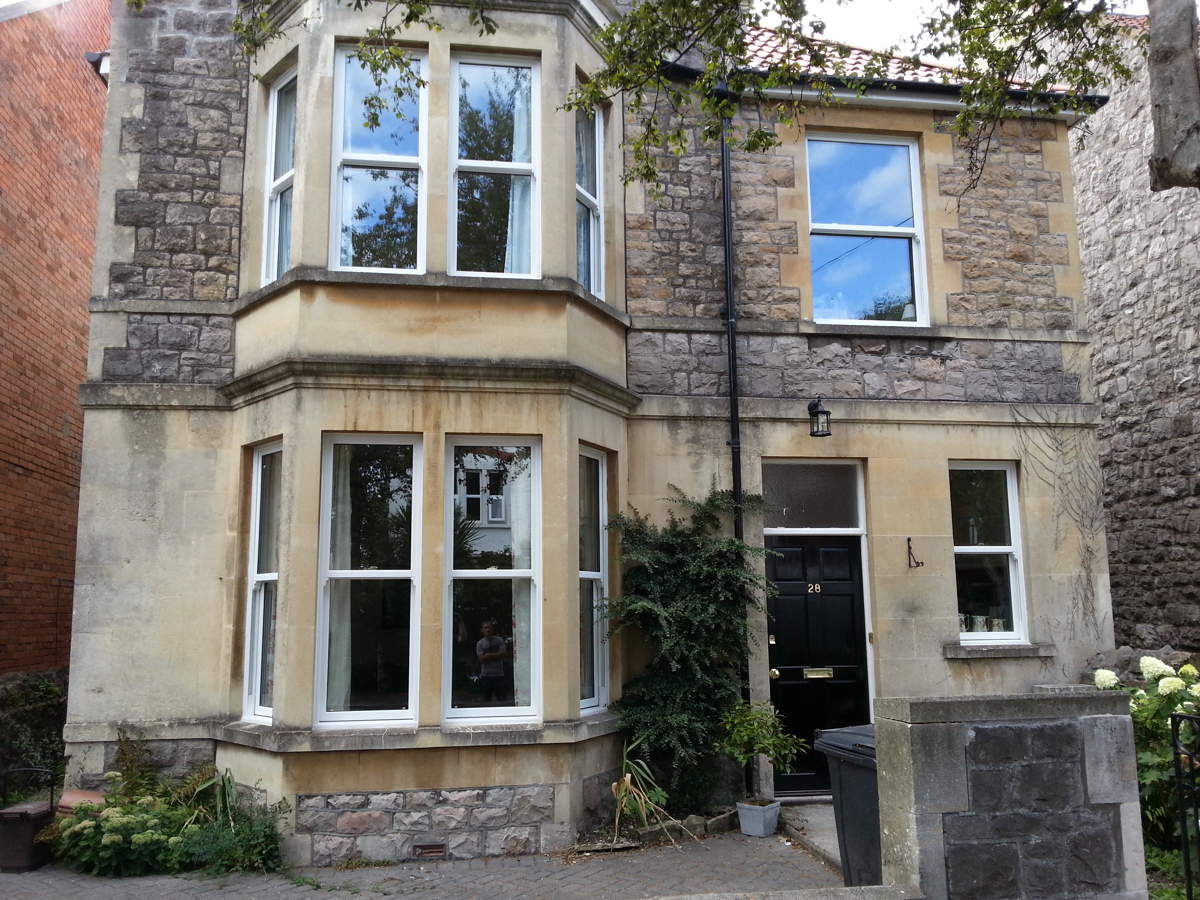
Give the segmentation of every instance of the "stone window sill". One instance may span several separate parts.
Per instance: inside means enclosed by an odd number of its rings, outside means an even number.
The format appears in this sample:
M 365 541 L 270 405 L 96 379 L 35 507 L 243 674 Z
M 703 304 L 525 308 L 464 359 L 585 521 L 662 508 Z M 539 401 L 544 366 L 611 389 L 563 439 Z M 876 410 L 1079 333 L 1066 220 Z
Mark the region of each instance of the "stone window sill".
M 620 731 L 620 718 L 611 712 L 600 715 L 590 715 L 578 720 L 539 723 L 420 726 L 407 726 L 384 728 L 360 728 L 302 729 L 235 721 L 219 727 L 214 737 L 221 741 L 273 752 L 304 752 L 421 749 L 454 747 L 576 743 Z
M 993 659 L 1016 658 L 1049 658 L 1055 656 L 1056 650 L 1053 644 L 1043 643 L 1020 645 L 974 645 L 950 642 L 943 644 L 943 656 L 947 659 Z

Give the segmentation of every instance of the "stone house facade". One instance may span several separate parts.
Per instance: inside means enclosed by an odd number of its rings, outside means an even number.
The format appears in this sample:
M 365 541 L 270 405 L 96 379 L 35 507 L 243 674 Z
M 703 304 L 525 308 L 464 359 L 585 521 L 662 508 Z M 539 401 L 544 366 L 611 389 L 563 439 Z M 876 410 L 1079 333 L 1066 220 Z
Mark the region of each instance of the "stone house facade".
M 1117 641 L 1136 647 L 1200 649 L 1200 588 L 1194 576 L 1200 556 L 1200 510 L 1194 461 L 1200 399 L 1197 368 L 1197 339 L 1193 298 L 1200 279 L 1200 205 L 1195 190 L 1150 191 L 1147 164 L 1151 142 L 1150 92 L 1144 54 L 1131 39 L 1148 25 L 1145 17 L 1123 16 L 1132 34 L 1127 56 L 1136 76 L 1131 83 L 1113 87 L 1108 103 L 1088 120 L 1086 141 L 1073 148 L 1072 160 L 1078 187 L 1081 249 L 1089 328 L 1093 336 L 1093 365 L 1102 415 L 1099 432 Z
M 663 161 L 664 197 L 619 184 L 624 117 L 617 102 L 595 120 L 560 109 L 568 88 L 600 63 L 590 34 L 613 11 L 592 1 L 500 4 L 495 36 L 477 36 L 459 7 L 438 8 L 446 29 L 411 34 L 425 86 L 375 132 L 361 127 L 362 72 L 345 42 L 369 27 L 368 15 L 321 0 L 278 10 L 304 21 L 247 67 L 229 38 L 230 0 L 170 0 L 116 19 L 91 323 L 72 691 L 66 732 L 73 781 L 93 783 L 112 761 L 118 724 L 140 732 L 167 769 L 210 759 L 293 806 L 288 851 L 297 860 L 520 853 L 559 846 L 599 815 L 622 750 L 616 701 L 639 656 L 628 640 L 606 634 L 602 597 L 620 591 L 619 541 L 604 528 L 610 512 L 632 508 L 665 517 L 671 484 L 693 495 L 731 482 L 721 156 L 701 144 Z M 765 572 L 781 590 L 768 615 L 755 613 L 750 693 L 774 701 L 796 733 L 868 720 L 876 697 L 1000 694 L 1074 680 L 1086 657 L 1112 640 L 1094 436 L 1097 410 L 1089 373 L 1065 122 L 1046 118 L 1007 125 L 979 191 L 958 198 L 964 162 L 942 123 L 957 100 L 932 72 L 809 115 L 772 153 L 731 160 L 743 483 L 767 503 L 743 522 L 748 539 L 774 549 Z M 821 760 L 807 756 L 792 773 L 762 773 L 764 794 L 827 791 Z M 831 437 L 811 437 L 808 405 L 820 396 L 833 413 Z M 769 65 L 771 35 L 763 32 L 754 50 Z
M 85 57 L 107 47 L 109 12 L 104 0 L 18 1 L 0 6 L 0 53 L 4 57 L 3 101 L 0 105 L 0 360 L 0 566 L 0 674 L 64 670 L 69 656 L 82 421 L 77 395 L 87 355 L 87 311 L 106 86 Z

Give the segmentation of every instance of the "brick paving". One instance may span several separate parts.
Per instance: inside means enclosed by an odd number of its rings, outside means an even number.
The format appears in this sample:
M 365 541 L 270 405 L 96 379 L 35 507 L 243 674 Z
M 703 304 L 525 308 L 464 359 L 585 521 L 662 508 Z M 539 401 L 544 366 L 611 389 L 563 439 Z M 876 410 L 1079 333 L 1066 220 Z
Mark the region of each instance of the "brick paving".
M 687 895 L 720 894 L 745 896 L 839 885 L 842 880 L 808 853 L 780 838 L 758 839 L 730 833 L 672 847 L 579 856 L 569 861 L 560 856 L 534 856 L 404 864 L 341 872 L 330 869 L 300 868 L 287 875 L 163 876 L 123 879 L 94 878 L 55 866 L 24 874 L 0 874 L 0 897 L 10 900 L 65 900 L 69 898 L 148 898 L 233 897 L 261 900 L 280 898 L 316 898 L 330 893 L 366 895 L 471 898 L 529 898 L 533 900 L 620 900 Z

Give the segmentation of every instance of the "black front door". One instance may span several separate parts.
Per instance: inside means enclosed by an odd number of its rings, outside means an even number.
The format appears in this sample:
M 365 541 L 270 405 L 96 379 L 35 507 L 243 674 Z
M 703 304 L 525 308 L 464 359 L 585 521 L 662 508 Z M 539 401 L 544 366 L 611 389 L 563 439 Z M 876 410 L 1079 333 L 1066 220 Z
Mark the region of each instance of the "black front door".
M 811 750 L 816 730 L 869 723 L 869 704 L 860 537 L 766 536 L 766 547 L 775 552 L 767 559 L 767 574 L 779 592 L 768 604 L 769 664 L 771 671 L 771 699 L 789 731 L 806 741 L 810 749 L 798 757 L 791 772 L 775 771 L 775 792 L 782 794 L 828 791 L 830 783 L 824 755 Z

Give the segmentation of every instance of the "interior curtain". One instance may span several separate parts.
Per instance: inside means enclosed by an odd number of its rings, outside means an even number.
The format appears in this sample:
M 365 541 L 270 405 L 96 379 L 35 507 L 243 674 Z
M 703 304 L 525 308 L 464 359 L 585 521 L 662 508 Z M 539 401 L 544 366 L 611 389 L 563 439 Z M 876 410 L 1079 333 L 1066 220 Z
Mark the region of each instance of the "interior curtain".
M 340 579 L 331 579 L 328 586 L 329 602 L 329 652 L 328 663 L 327 708 L 333 712 L 349 709 L 350 697 L 351 643 L 351 582 Z M 348 445 L 334 447 L 333 467 L 331 541 L 331 565 L 336 568 L 351 568 L 351 520 L 352 516 L 350 483 L 352 456 Z
M 508 224 L 505 263 L 505 272 L 526 273 L 530 272 L 531 240 L 531 200 L 532 178 L 528 176 L 509 176 L 511 186 L 510 190 Z M 517 81 L 518 89 L 513 92 L 513 141 L 512 160 L 517 161 L 531 161 L 531 131 L 530 110 L 532 89 L 530 80 L 527 76 Z M 529 70 L 519 69 L 523 74 Z
M 531 580 L 523 578 L 513 579 L 513 612 L 515 645 L 513 659 L 515 706 L 527 706 L 531 705 L 532 645 L 531 622 Z M 510 505 L 509 511 L 514 568 L 528 568 L 532 566 L 532 501 L 531 480 L 532 458 L 527 458 L 527 463 L 519 471 L 510 473 L 506 491 L 506 498 Z

